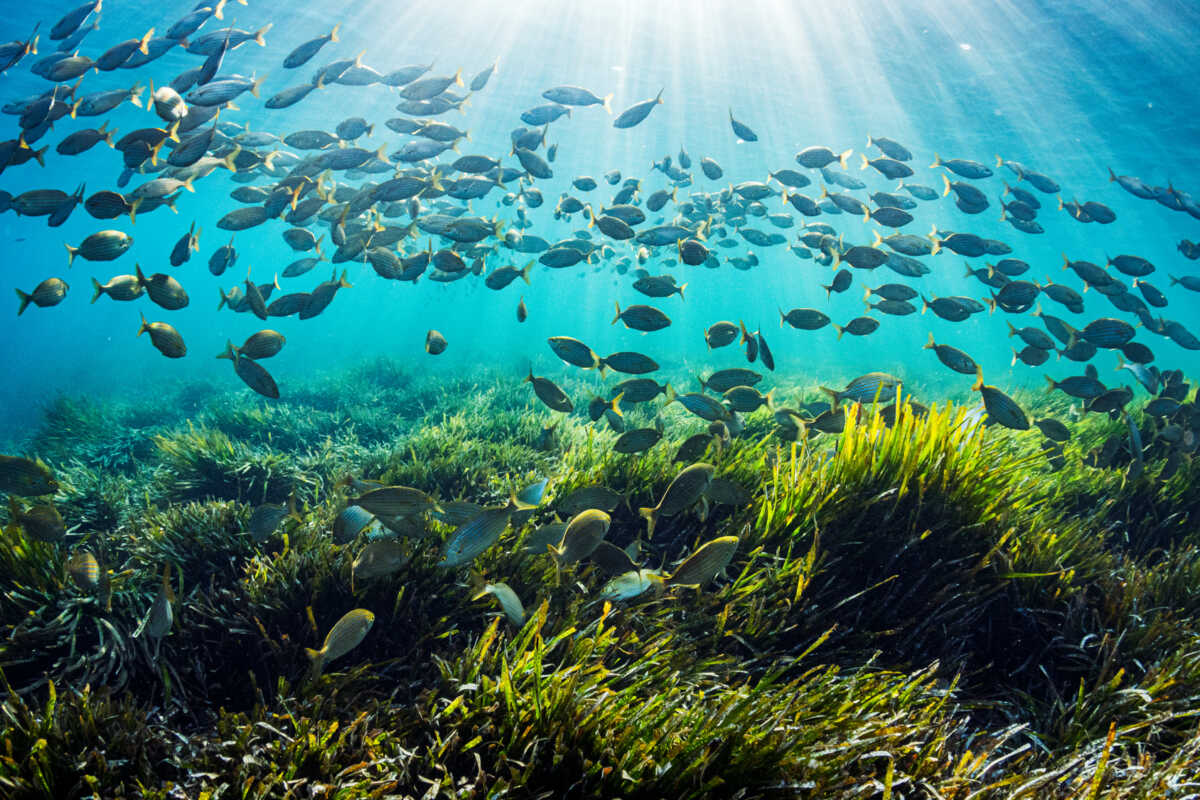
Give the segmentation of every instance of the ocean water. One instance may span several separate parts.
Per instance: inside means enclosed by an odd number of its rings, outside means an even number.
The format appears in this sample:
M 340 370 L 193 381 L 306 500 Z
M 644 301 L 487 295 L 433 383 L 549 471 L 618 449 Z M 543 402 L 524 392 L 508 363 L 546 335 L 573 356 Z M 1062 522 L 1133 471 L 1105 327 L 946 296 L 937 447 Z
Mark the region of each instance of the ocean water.
M 670 181 L 650 164 L 685 147 L 695 163 L 678 200 L 796 166 L 794 153 L 811 144 L 854 150 L 849 169 L 874 191 L 897 185 L 860 166 L 868 135 L 892 137 L 913 151 L 914 181 L 941 189 L 943 169 L 929 169 L 935 155 L 994 163 L 996 153 L 1046 173 L 1061 183 L 1063 198 L 1104 202 L 1118 214 L 1114 225 L 1082 224 L 1055 208 L 1056 197 L 1041 194 L 1043 235 L 1024 235 L 998 220 L 1007 169 L 976 183 L 992 204 L 982 215 L 964 215 L 946 198 L 920 204 L 905 232 L 927 234 L 932 226 L 1003 240 L 1033 266 L 1025 278 L 1084 286 L 1062 267 L 1062 255 L 1103 263 L 1106 255 L 1137 254 L 1158 266 L 1150 279 L 1171 301 L 1165 315 L 1199 331 L 1194 294 L 1167 280 L 1200 268 L 1176 250 L 1180 238 L 1200 238 L 1200 220 L 1128 194 L 1108 178 L 1108 169 L 1200 195 L 1200 98 L 1191 82 L 1200 8 L 1190 3 L 1006 2 L 632 2 L 297 3 L 230 5 L 200 32 L 231 23 L 251 31 L 269 25 L 264 48 L 250 42 L 227 54 L 221 73 L 266 76 L 259 99 L 244 94 L 220 120 L 279 135 L 362 115 L 376 127 L 359 145 L 392 152 L 409 139 L 386 129 L 399 97 L 390 87 L 329 85 L 287 110 L 267 110 L 263 100 L 335 59 L 355 57 L 384 73 L 406 64 L 432 64 L 431 74 L 475 74 L 495 61 L 496 73 L 464 109 L 438 118 L 471 132 L 459 151 L 494 156 L 515 167 L 508 134 L 548 87 L 573 83 L 612 97 L 614 112 L 662 92 L 663 102 L 638 127 L 618 131 L 600 107 L 581 108 L 550 125 L 547 141 L 558 146 L 553 179 L 536 182 L 547 203 L 528 212 L 532 233 L 553 241 L 586 227 L 582 215 L 556 221 L 552 209 L 563 192 L 602 207 L 615 191 L 600 178 L 609 169 L 642 180 L 641 200 Z M 973 378 L 948 371 L 923 345 L 929 333 L 972 354 L 992 384 L 1016 388 L 1083 371 L 1083 365 L 1053 358 L 1044 369 L 1015 365 L 1004 321 L 1038 325 L 1034 318 L 982 313 L 956 325 L 927 314 L 889 317 L 872 336 L 837 338 L 832 328 L 808 332 L 779 327 L 779 308 L 819 307 L 840 324 L 863 313 L 862 286 L 906 281 L 925 294 L 987 297 L 987 288 L 963 275 L 965 258 L 946 252 L 923 259 L 933 271 L 919 280 L 856 269 L 851 290 L 825 299 L 833 268 L 800 259 L 783 247 L 716 249 L 721 268 L 662 266 L 668 247 L 645 266 L 687 283 L 686 298 L 645 299 L 615 267 L 633 248 L 613 241 L 611 258 L 558 271 L 535 265 L 530 283 L 492 292 L 473 276 L 451 284 L 386 282 L 360 261 L 337 265 L 353 284 L 315 319 L 258 319 L 216 308 L 219 288 L 269 280 L 296 257 L 280 236 L 290 226 L 278 220 L 234 235 L 238 264 L 220 278 L 208 274 L 207 257 L 231 237 L 216 221 L 236 206 L 229 172 L 218 170 L 178 196 L 176 215 L 164 208 L 130 220 L 92 220 L 81 206 L 61 228 L 47 228 L 46 220 L 0 213 L 0 233 L 7 255 L 3 281 L 13 312 L 0 316 L 0 439 L 18 443 L 36 426 L 43 405 L 62 393 L 152 400 L 191 380 L 211 381 L 214 391 L 248 391 L 217 352 L 266 326 L 288 337 L 284 351 L 266 363 L 286 397 L 290 385 L 382 354 L 418 370 L 461 375 L 484 363 L 521 376 L 530 368 L 551 378 L 571 372 L 545 346 L 548 335 L 577 336 L 602 355 L 619 349 L 647 352 L 675 376 L 746 363 L 738 346 L 709 352 L 701 333 L 717 320 L 742 321 L 768 338 L 781 380 L 831 384 L 872 369 L 901 375 L 924 400 L 966 395 Z M 37 188 L 113 190 L 122 168 L 120 154 L 102 145 L 78 157 L 58 156 L 53 147 L 70 132 L 105 122 L 123 132 L 159 124 L 152 112 L 125 104 L 107 116 L 60 120 L 35 146 L 51 145 L 44 168 L 33 162 L 4 171 L 0 187 L 13 194 Z M 28 68 L 55 47 L 45 36 L 70 3 L 32 2 L 7 6 L 0 40 L 22 39 L 41 20 L 42 47 L 0 77 L 5 102 L 35 94 L 50 86 Z M 92 56 L 153 26 L 161 36 L 192 4 L 109 1 L 79 51 Z M 185 310 L 163 311 L 148 300 L 90 303 L 90 281 L 133 272 L 133 264 L 177 277 L 192 298 Z M 177 48 L 140 69 L 86 74 L 80 93 L 152 83 L 158 87 L 203 59 Z M 135 243 L 117 262 L 67 262 L 65 246 L 106 227 L 129 232 Z M 670 315 L 671 327 L 648 335 L 610 324 L 615 304 L 650 303 Z M 185 359 L 164 359 L 138 331 L 139 314 L 175 325 L 188 345 Z M 28 290 L 53 275 L 72 287 L 63 304 L 17 316 L 14 289 Z M 299 70 L 280 66 L 290 49 L 338 24 L 340 37 Z M 1197 355 L 1139 329 L 1161 367 L 1194 371 Z M 1094 291 L 1085 293 L 1085 312 L 1073 315 L 1042 297 L 1043 307 L 1080 327 L 1101 315 L 1128 319 Z M 875 225 L 844 215 L 815 218 L 833 225 L 849 244 L 868 244 Z M 193 222 L 201 229 L 200 250 L 178 269 L 166 263 L 171 247 Z M 499 189 L 471 204 L 472 212 L 511 223 L 516 214 Z M 330 264 L 282 281 L 283 291 L 307 291 L 330 276 Z M 430 327 L 445 334 L 450 348 L 435 359 L 422 350 Z M 488 269 L 529 260 L 499 244 L 487 260 Z M 724 259 L 751 249 L 761 261 L 750 271 L 733 270 Z M 706 155 L 722 164 L 724 179 L 709 182 L 697 167 Z M 729 128 L 730 109 L 760 140 L 742 143 Z M 773 197 L 767 210 L 793 213 L 790 245 L 806 220 Z M 569 182 L 584 174 L 601 182 L 590 194 L 574 190 Z M 1104 377 L 1117 362 L 1110 351 L 1093 359 Z M 523 325 L 514 318 L 520 295 L 531 312 Z M 4 116 L 7 138 L 17 136 L 16 117 Z M 311 226 L 332 252 L 325 224 Z M 422 234 L 404 246 L 423 249 L 430 238 Z M 151 177 L 135 175 L 126 192 Z M 751 225 L 775 231 L 759 217 Z

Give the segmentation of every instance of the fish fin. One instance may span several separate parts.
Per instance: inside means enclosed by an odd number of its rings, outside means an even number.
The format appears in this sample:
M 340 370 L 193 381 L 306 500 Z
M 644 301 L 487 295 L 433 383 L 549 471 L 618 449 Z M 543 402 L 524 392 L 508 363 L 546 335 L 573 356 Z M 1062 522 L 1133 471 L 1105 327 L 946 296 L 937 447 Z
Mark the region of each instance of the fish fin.
M 26 309 L 32 299 L 32 295 L 16 288 L 16 293 L 20 300 L 20 306 L 17 315 L 20 316 Z
M 972 387 L 972 391 L 981 391 L 984 385 L 982 367 L 976 364 L 976 380 Z
M 652 539 L 657 518 L 657 507 L 643 507 L 639 509 L 639 514 L 647 523 L 647 539 Z
M 333 28 L 329 34 L 329 42 L 339 42 L 338 34 L 337 36 L 341 23 L 337 23 Z
M 621 310 L 619 306 L 619 302 L 615 302 L 616 313 L 611 323 L 609 324 L 616 324 L 621 318 Z
M 68 244 L 64 244 L 68 252 L 69 256 L 68 267 L 71 267 L 78 251 L 78 248 L 73 247 Z M 1178 282 L 1178 281 L 1172 278 L 1174 284 Z
M 149 324 L 145 318 L 144 313 L 140 313 L 141 321 L 141 325 L 138 331 L 137 336 L 139 336 L 146 331 L 149 330 Z

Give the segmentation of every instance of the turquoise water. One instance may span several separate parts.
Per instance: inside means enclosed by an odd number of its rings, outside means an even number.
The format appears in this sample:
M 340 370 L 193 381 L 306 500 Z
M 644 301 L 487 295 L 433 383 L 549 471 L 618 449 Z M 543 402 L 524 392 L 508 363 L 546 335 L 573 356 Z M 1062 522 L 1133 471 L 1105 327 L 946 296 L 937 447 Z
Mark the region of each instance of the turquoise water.
M 616 130 L 602 108 L 581 108 L 550 126 L 548 141 L 559 146 L 554 179 L 536 182 L 547 204 L 528 212 L 533 233 L 554 242 L 585 226 L 585 219 L 553 220 L 553 206 L 563 191 L 602 206 L 614 191 L 600 177 L 612 168 L 642 180 L 642 198 L 669 183 L 651 164 L 684 147 L 694 160 L 692 191 L 715 191 L 795 164 L 797 150 L 816 143 L 854 152 L 850 171 L 876 191 L 896 184 L 859 167 L 868 134 L 896 138 L 914 153 L 915 181 L 941 189 L 941 170 L 928 169 L 935 155 L 994 163 L 995 153 L 1042 171 L 1062 184 L 1064 198 L 1102 201 L 1118 214 L 1113 225 L 1079 224 L 1041 194 L 1043 235 L 1023 235 L 997 219 L 1006 170 L 977 183 L 992 204 L 982 215 L 963 215 L 946 199 L 921 204 L 904 232 L 926 234 L 933 225 L 1003 240 L 1034 267 L 1025 277 L 1084 287 L 1062 264 L 1062 255 L 1103 263 L 1106 254 L 1137 253 L 1159 267 L 1150 280 L 1170 298 L 1165 315 L 1200 331 L 1192 294 L 1166 278 L 1197 270 L 1175 249 L 1180 238 L 1200 239 L 1200 221 L 1132 195 L 1109 181 L 1107 169 L 1200 194 L 1200 98 L 1190 80 L 1200 8 L 1185 3 L 703 3 L 552 3 L 364 4 L 304 3 L 280 7 L 254 1 L 225 9 L 225 22 L 210 20 L 202 32 L 231 22 L 250 31 L 271 24 L 264 48 L 249 43 L 228 54 L 221 73 L 266 76 L 259 99 L 244 94 L 220 119 L 280 135 L 307 128 L 330 129 L 347 116 L 364 116 L 376 129 L 360 146 L 395 150 L 408 139 L 384 127 L 400 97 L 386 86 L 328 86 L 287 110 L 266 110 L 262 102 L 332 60 L 356 56 L 383 73 L 407 64 L 433 64 L 432 74 L 473 74 L 498 61 L 497 72 L 466 108 L 437 118 L 471 131 L 460 152 L 499 156 L 511 167 L 509 133 L 548 87 L 573 83 L 613 97 L 616 112 L 663 90 L 663 104 L 632 130 Z M 229 173 L 220 169 L 178 198 L 178 215 L 162 208 L 137 219 L 92 220 L 81 206 L 62 227 L 47 228 L 45 218 L 0 214 L 0 237 L 8 246 L 3 291 L 15 306 L 0 325 L 2 438 L 22 440 L 45 403 L 62 392 L 155 399 L 188 380 L 211 380 L 215 391 L 248 391 L 217 352 L 266 326 L 282 331 L 288 343 L 267 365 L 286 396 L 290 384 L 382 354 L 425 369 L 457 374 L 486 362 L 513 373 L 568 374 L 544 342 L 551 335 L 577 336 L 602 355 L 615 350 L 646 351 L 671 374 L 746 364 L 738 347 L 708 352 L 701 332 L 718 319 L 741 320 L 767 335 L 781 378 L 830 384 L 871 369 L 899 374 L 930 399 L 966 391 L 974 379 L 950 372 L 921 347 L 929 333 L 974 355 L 990 384 L 1041 386 L 1043 371 L 1057 377 L 1080 373 L 1084 365 L 1052 358 L 1046 369 L 1014 366 L 1002 312 L 955 324 L 927 315 L 888 317 L 873 336 L 837 338 L 832 328 L 808 332 L 779 327 L 777 308 L 819 307 L 840 324 L 862 313 L 862 285 L 905 281 L 927 294 L 986 297 L 985 287 L 963 276 L 964 259 L 949 252 L 923 258 L 932 274 L 909 281 L 885 269 L 855 272 L 853 289 L 826 301 L 823 288 L 834 272 L 778 247 L 716 250 L 722 257 L 753 249 L 761 261 L 753 270 L 650 266 L 688 283 L 686 298 L 646 299 L 612 265 L 632 248 L 616 242 L 613 260 L 561 270 L 535 266 L 530 280 L 494 293 L 473 277 L 450 284 L 385 282 L 363 263 L 344 264 L 352 284 L 316 319 L 259 319 L 216 310 L 217 293 L 251 277 L 262 284 L 297 257 L 282 240 L 285 222 L 273 221 L 235 235 L 238 265 L 218 279 L 207 272 L 208 256 L 231 237 L 216 221 L 237 206 Z M 123 132 L 159 124 L 153 113 L 125 104 L 107 116 L 60 120 L 35 146 L 51 145 L 44 169 L 33 162 L 3 172 L 0 187 L 14 195 L 32 188 L 115 189 L 121 154 L 101 145 L 78 157 L 59 156 L 53 147 L 70 132 L 106 121 Z M 166 312 L 148 301 L 90 303 L 90 279 L 133 272 L 133 263 L 177 277 L 192 298 L 186 309 Z M 92 57 L 154 25 L 160 36 L 191 4 L 138 4 L 111 0 L 79 50 Z M 28 67 L 55 47 L 44 36 L 68 5 L 38 2 L 9 8 L 0 40 L 21 39 L 41 19 L 42 47 L 0 78 L 6 102 L 50 87 Z M 203 60 L 177 48 L 142 68 L 85 75 L 80 93 L 167 81 Z M 68 262 L 64 246 L 107 227 L 132 234 L 132 249 L 115 262 Z M 611 324 L 614 302 L 655 304 L 672 318 L 671 328 L 645 335 Z M 186 358 L 166 360 L 137 332 L 140 314 L 175 325 L 188 344 Z M 16 315 L 14 289 L 28 290 L 53 275 L 72 287 L 62 305 Z M 280 67 L 288 51 L 339 23 L 339 39 L 298 70 Z M 1161 367 L 1194 370 L 1197 355 L 1139 329 Z M 1125 317 L 1092 291 L 1079 315 L 1042 298 L 1043 307 L 1080 327 L 1099 316 Z M 194 220 L 202 231 L 199 252 L 178 269 L 167 265 L 169 250 Z M 845 215 L 825 217 L 851 244 L 868 244 L 872 227 Z M 513 220 L 499 190 L 472 204 L 473 213 Z M 307 291 L 330 276 L 328 263 L 302 277 L 280 280 L 286 291 Z M 729 108 L 760 136 L 756 143 L 738 142 L 727 123 Z M 441 330 L 451 346 L 435 359 L 422 348 L 428 328 Z M 697 167 L 705 155 L 723 165 L 725 178 L 708 182 Z M 500 247 L 488 259 L 489 269 L 529 258 Z M 593 175 L 601 186 L 588 194 L 570 189 L 571 179 Z M 1103 350 L 1092 360 L 1106 378 L 1117 359 Z M 522 294 L 531 314 L 522 326 L 513 315 Z M 15 117 L 3 117 L 7 139 L 16 135 Z M 778 197 L 765 201 L 771 214 L 784 209 Z M 1027 314 L 1013 324 L 1039 324 Z M 133 176 L 128 191 L 150 176 Z

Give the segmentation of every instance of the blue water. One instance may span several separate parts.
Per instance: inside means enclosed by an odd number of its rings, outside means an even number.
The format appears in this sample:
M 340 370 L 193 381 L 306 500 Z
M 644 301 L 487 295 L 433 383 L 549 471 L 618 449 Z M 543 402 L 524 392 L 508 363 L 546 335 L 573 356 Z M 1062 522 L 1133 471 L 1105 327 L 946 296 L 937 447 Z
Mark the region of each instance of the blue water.
M 222 72 L 267 75 L 260 100 L 245 94 L 222 118 L 278 134 L 334 126 L 346 116 L 364 116 L 377 127 L 359 146 L 397 148 L 407 140 L 384 127 L 400 97 L 384 86 L 330 86 L 285 111 L 265 110 L 266 97 L 309 78 L 320 65 L 364 51 L 363 62 L 385 73 L 404 64 L 433 63 L 432 74 L 473 74 L 498 60 L 498 72 L 465 109 L 440 118 L 472 133 L 461 152 L 500 156 L 511 165 L 509 133 L 549 86 L 574 83 L 613 97 L 616 112 L 663 89 L 664 102 L 633 130 L 616 130 L 602 108 L 581 108 L 551 125 L 548 140 L 559 145 L 554 179 L 537 183 L 548 202 L 530 213 L 534 233 L 553 242 L 586 224 L 553 220 L 554 202 L 576 175 L 599 177 L 611 168 L 644 180 L 642 198 L 668 183 L 650 164 L 685 147 L 695 162 L 691 191 L 713 191 L 790 166 L 797 150 L 816 143 L 855 151 L 850 169 L 874 190 L 896 187 L 872 171 L 858 171 L 868 134 L 896 138 L 914 152 L 915 181 L 941 188 L 941 170 L 927 169 L 935 154 L 993 163 L 997 153 L 1048 174 L 1060 182 L 1065 197 L 1104 202 L 1119 215 L 1112 226 L 1078 224 L 1042 194 L 1044 235 L 1025 235 L 998 221 L 1005 169 L 978 184 L 992 201 L 986 213 L 964 216 L 948 199 L 921 204 L 906 232 L 925 234 L 934 225 L 1007 241 L 1034 269 L 1025 277 L 1083 287 L 1062 265 L 1062 255 L 1099 262 L 1116 253 L 1141 254 L 1159 267 L 1150 280 L 1170 297 L 1166 315 L 1200 331 L 1194 293 L 1168 285 L 1167 274 L 1190 274 L 1200 267 L 1176 251 L 1180 238 L 1200 239 L 1200 220 L 1130 196 L 1108 178 L 1107 169 L 1200 194 L 1200 95 L 1194 87 L 1195 38 L 1200 31 L 1200 6 L 1188 3 L 1008 2 L 640 2 L 266 3 L 226 8 L 225 23 L 252 30 L 271 23 L 264 48 L 249 43 L 228 54 Z M 263 283 L 297 257 L 280 237 L 289 226 L 278 220 L 235 235 L 239 263 L 219 279 L 208 274 L 207 257 L 231 238 L 215 222 L 239 204 L 227 195 L 240 185 L 221 169 L 178 198 L 178 216 L 163 208 L 136 220 L 95 221 L 80 207 L 63 227 L 47 228 L 45 219 L 0 215 L 0 237 L 7 249 L 3 294 L 14 306 L 0 317 L 1 439 L 19 440 L 35 425 L 41 406 L 62 392 L 155 400 L 190 379 L 211 380 L 220 389 L 249 392 L 216 353 L 263 327 L 275 327 L 289 340 L 282 353 L 266 363 L 286 396 L 289 383 L 382 354 L 426 371 L 463 372 L 485 362 L 513 372 L 568 373 L 544 344 L 548 335 L 576 335 L 600 353 L 642 349 L 671 373 L 745 364 L 736 346 L 709 353 L 701 332 L 717 319 L 742 320 L 767 335 L 783 380 L 826 384 L 874 368 L 900 374 L 934 398 L 967 390 L 973 378 L 952 374 L 921 346 L 929 333 L 974 355 L 991 383 L 1010 388 L 1083 371 L 1066 359 L 1043 368 L 1014 367 L 1002 312 L 954 324 L 926 315 L 885 317 L 878 332 L 863 338 L 779 328 L 777 307 L 817 306 L 840 324 L 862 313 L 862 285 L 906 281 L 890 271 L 856 272 L 853 289 L 826 302 L 824 289 L 834 271 L 775 248 L 753 248 L 762 262 L 751 271 L 673 266 L 687 299 L 648 300 L 605 263 L 554 271 L 536 265 L 531 282 L 493 293 L 474 277 L 450 284 L 384 282 L 367 264 L 344 264 L 354 288 L 340 292 L 324 315 L 305 321 L 216 312 L 217 288 L 240 284 L 247 272 Z M 15 194 L 33 188 L 116 188 L 121 154 L 101 145 L 77 157 L 58 156 L 53 147 L 72 131 L 107 121 L 122 132 L 159 124 L 153 113 L 125 104 L 108 116 L 61 120 L 36 146 L 50 145 L 45 168 L 31 162 L 0 175 L 0 188 Z M 133 272 L 133 264 L 176 276 L 191 295 L 189 307 L 168 313 L 144 298 L 132 303 L 90 302 L 90 279 Z M 91 56 L 154 25 L 160 35 L 193 4 L 105 1 L 99 30 L 86 37 L 80 51 Z M 142 68 L 86 75 L 81 93 L 168 80 L 203 60 L 178 48 Z M 933 273 L 910 283 L 928 294 L 986 296 L 986 287 L 963 277 L 964 258 L 947 253 L 925 258 Z M 133 234 L 134 247 L 115 263 L 68 262 L 64 245 L 111 226 Z M 24 39 L 35 22 L 42 21 L 42 56 L 54 49 L 44 34 L 74 2 L 8 4 L 0 40 Z M 610 324 L 614 302 L 656 304 L 674 320 L 670 329 L 644 335 Z M 188 357 L 168 361 L 137 333 L 140 314 L 175 325 L 188 343 Z M 72 286 L 63 304 L 15 316 L 15 288 L 28 290 L 54 274 Z M 340 39 L 299 70 L 280 67 L 291 48 L 341 22 Z M 0 76 L 5 101 L 48 89 L 29 69 L 37 55 Z M 1197 354 L 1141 331 L 1162 366 L 1195 371 Z M 1092 291 L 1078 316 L 1043 298 L 1045 309 L 1081 327 L 1095 317 L 1121 315 Z M 194 220 L 202 230 L 199 252 L 180 269 L 167 265 L 169 250 Z M 826 218 L 851 243 L 868 244 L 872 227 L 845 215 Z M 329 276 L 330 264 L 297 279 L 281 279 L 285 291 L 307 291 Z M 512 219 L 497 190 L 471 207 L 477 214 Z M 738 142 L 726 121 L 729 108 L 760 135 L 757 143 Z M 441 330 L 451 347 L 435 359 L 422 350 L 427 329 Z M 707 181 L 697 167 L 702 156 L 714 157 L 726 171 L 723 181 Z M 488 265 L 524 264 L 528 257 L 500 247 Z M 602 182 L 585 200 L 603 206 L 614 190 Z M 1105 378 L 1117 360 L 1103 350 L 1094 360 Z M 513 312 L 522 293 L 531 312 L 519 326 Z M 17 136 L 16 117 L 3 117 L 4 138 Z

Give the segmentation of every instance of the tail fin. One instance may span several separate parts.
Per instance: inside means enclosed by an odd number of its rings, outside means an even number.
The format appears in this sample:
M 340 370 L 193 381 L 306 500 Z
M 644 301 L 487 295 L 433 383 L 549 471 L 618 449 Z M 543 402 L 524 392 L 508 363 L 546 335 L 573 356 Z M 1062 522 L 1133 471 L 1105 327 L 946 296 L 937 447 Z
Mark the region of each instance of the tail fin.
M 16 293 L 20 300 L 20 304 L 18 312 L 19 317 L 26 309 L 29 304 L 32 300 L 32 296 L 28 293 L 24 292 L 19 289 L 15 289 Z
M 657 518 L 657 507 L 652 508 L 648 507 L 643 507 L 639 509 L 639 514 L 647 523 L 647 539 L 652 539 Z

